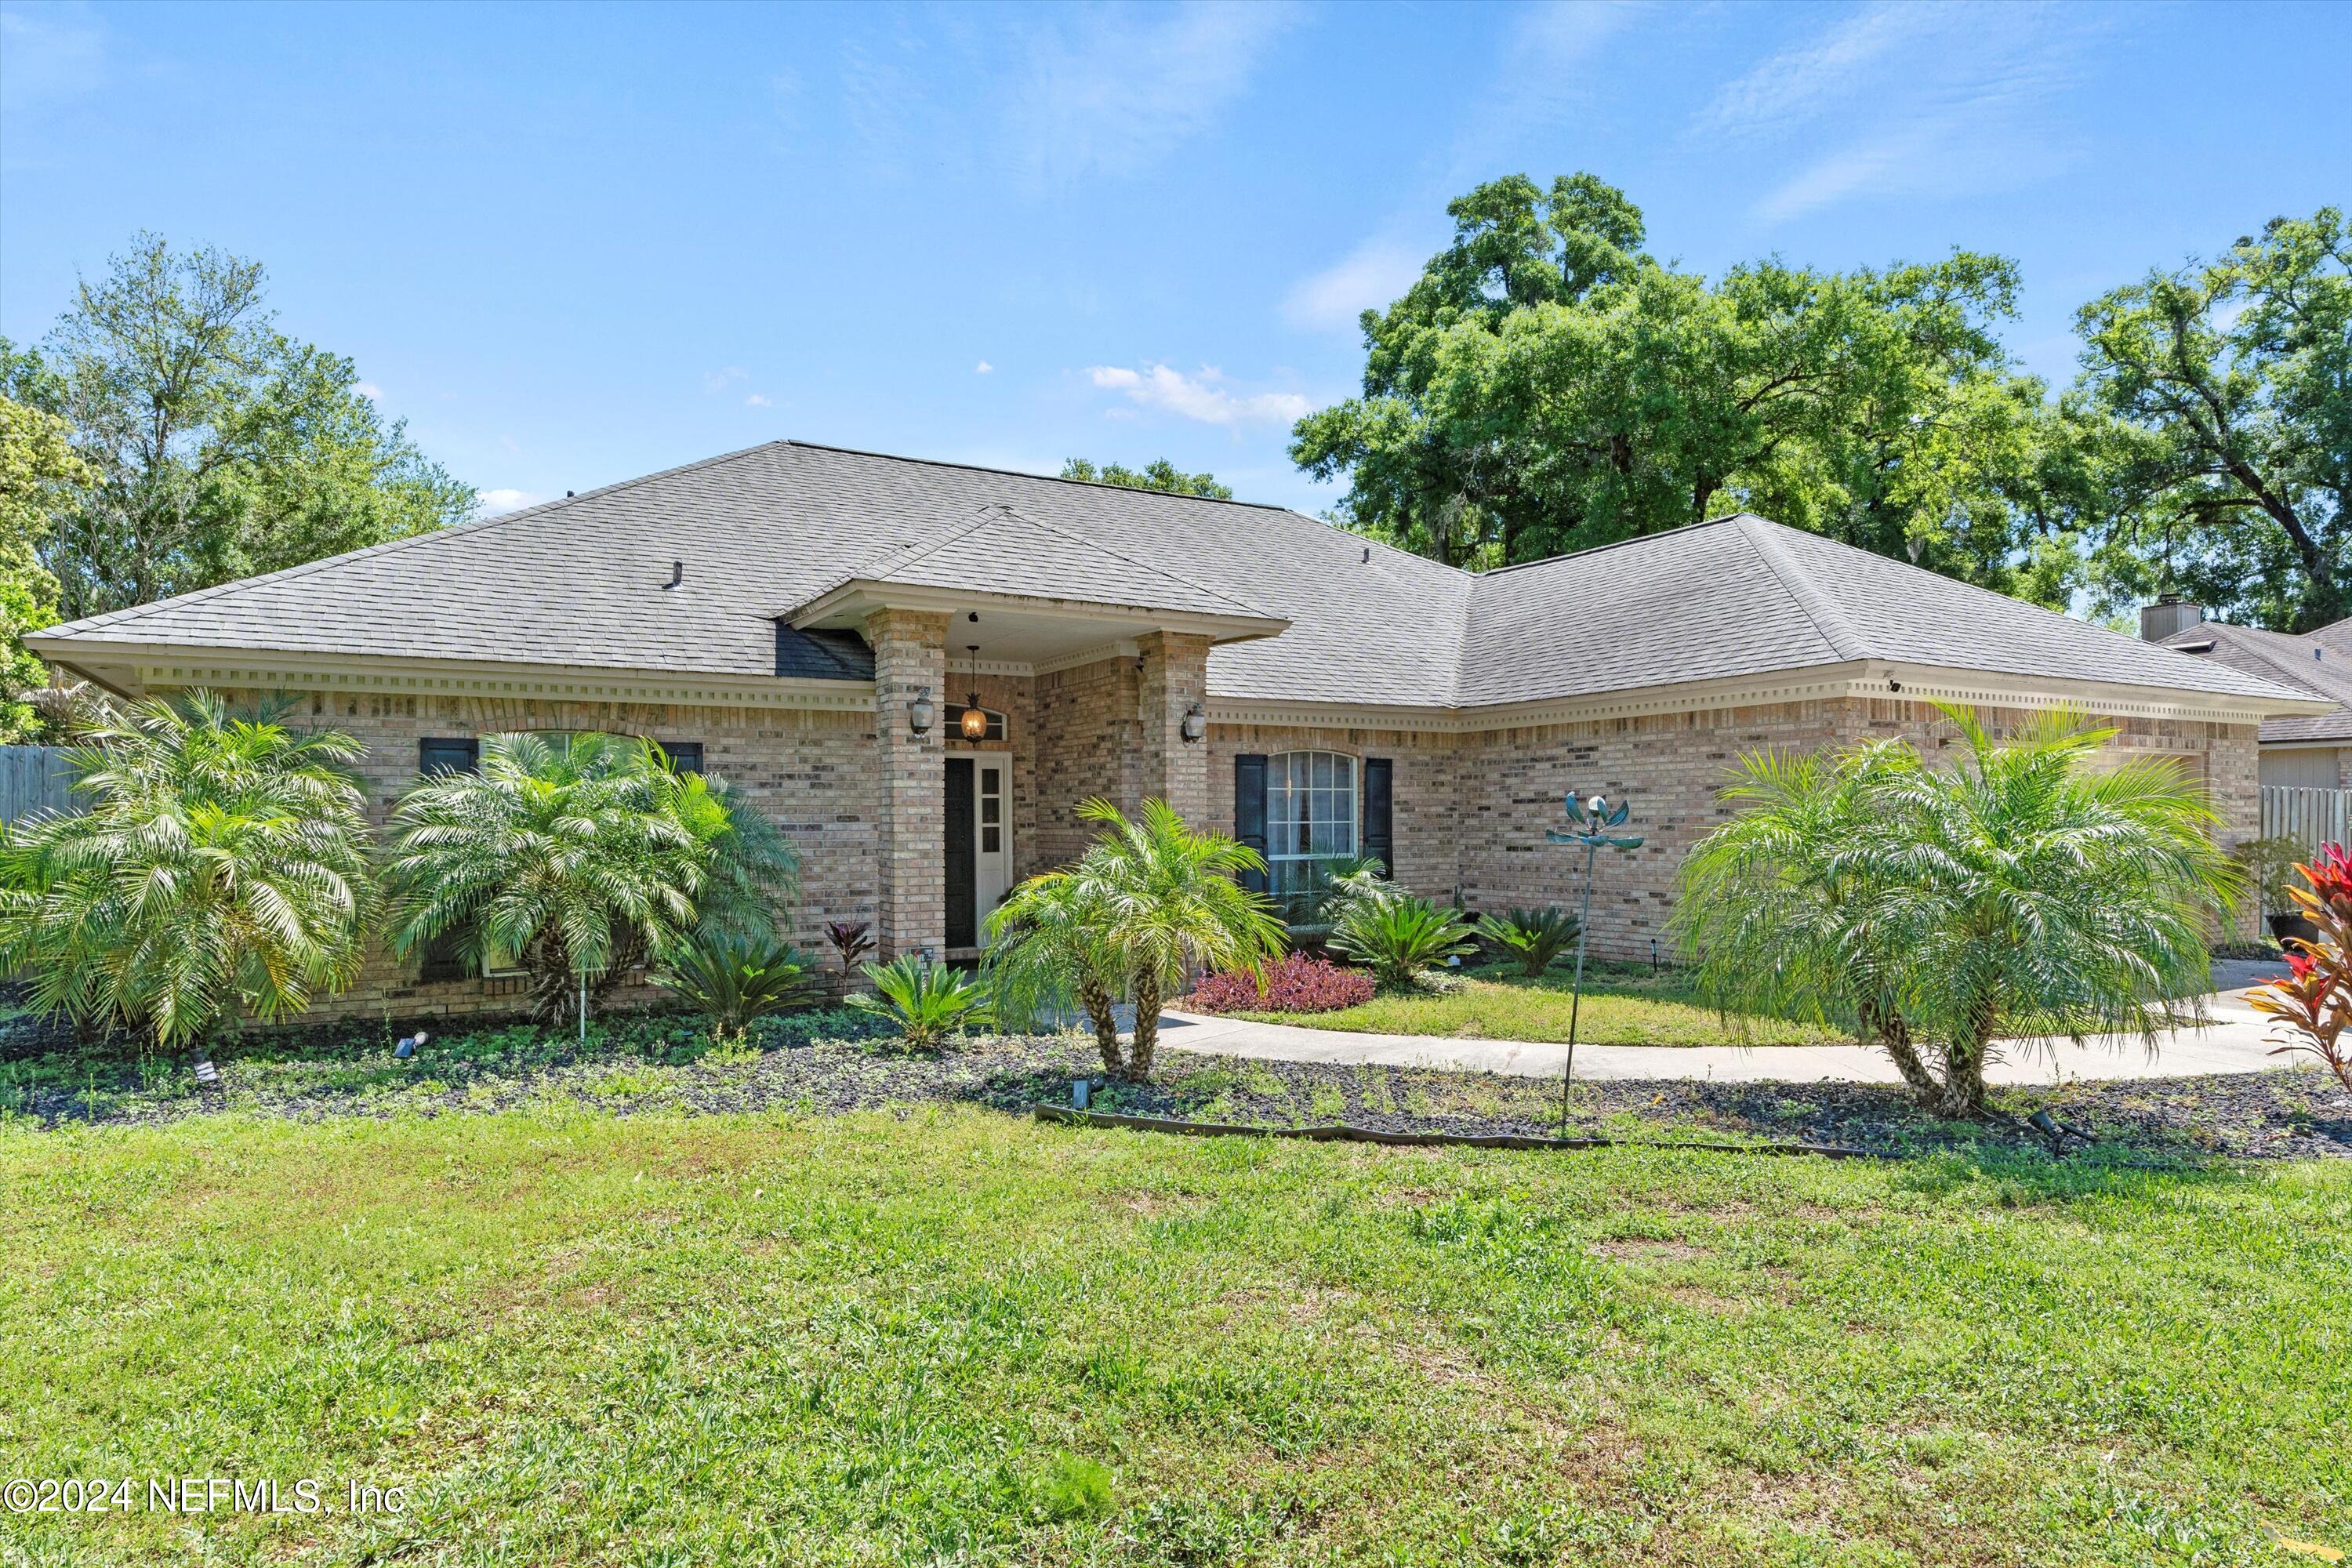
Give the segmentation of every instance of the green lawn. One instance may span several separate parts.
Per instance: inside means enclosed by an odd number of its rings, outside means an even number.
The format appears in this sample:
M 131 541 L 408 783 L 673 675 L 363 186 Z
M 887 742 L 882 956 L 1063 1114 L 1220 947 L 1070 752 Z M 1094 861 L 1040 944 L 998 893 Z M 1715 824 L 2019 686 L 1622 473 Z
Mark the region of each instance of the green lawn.
M 1444 994 L 1383 993 L 1362 1005 L 1318 1014 L 1250 1013 L 1242 1016 L 1307 1027 L 1374 1033 L 1532 1041 L 1564 1041 L 1568 1038 L 1573 974 L 1560 967 L 1534 981 L 1506 966 L 1465 971 Z M 1693 999 L 1687 983 L 1674 970 L 1654 976 L 1646 966 L 1613 965 L 1589 970 L 1576 1035 L 1580 1043 L 1655 1046 L 1844 1044 L 1844 1037 L 1804 1024 L 1769 1018 L 1748 1018 L 1746 1032 Z
M 709 1563 L 2280 1564 L 2273 1534 L 2352 1547 L 2352 1363 L 2342 1288 L 2352 1273 L 2352 1163 L 2128 1173 L 1956 1159 L 1842 1163 L 1625 1151 L 1565 1155 L 1185 1140 L 1039 1126 L 974 1108 L 844 1115 L 629 1116 L 547 1107 L 496 1114 L 288 1122 L 220 1115 L 162 1128 L 0 1131 L 0 1476 L 164 1476 L 321 1479 L 337 1510 L 305 1518 L 0 1515 L 0 1563 Z M 347 1480 L 411 1489 L 404 1516 L 358 1520 L 339 1510 Z

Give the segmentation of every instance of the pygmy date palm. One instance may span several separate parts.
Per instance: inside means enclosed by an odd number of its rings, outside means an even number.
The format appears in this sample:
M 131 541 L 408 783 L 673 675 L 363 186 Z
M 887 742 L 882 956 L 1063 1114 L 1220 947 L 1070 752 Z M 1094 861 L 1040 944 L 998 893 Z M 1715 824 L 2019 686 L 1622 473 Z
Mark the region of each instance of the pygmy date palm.
M 1748 807 L 1701 844 L 1685 865 L 1676 922 L 1698 961 L 1700 986 L 1724 1006 L 1801 1014 L 1847 1025 L 1888 1051 L 1925 1103 L 1945 1116 L 1981 1115 L 1985 1068 L 2004 1039 L 2133 1037 L 2154 1049 L 2159 1028 L 2200 1016 L 2197 1000 L 2210 984 L 2209 930 L 2234 898 L 2238 878 L 2210 837 L 2218 821 L 2200 785 L 2167 759 L 2138 759 L 2105 770 L 2090 763 L 2114 731 L 2087 729 L 2070 714 L 2042 714 L 2000 742 L 1969 712 L 1946 708 L 1965 748 L 1945 766 L 1896 742 L 1867 746 L 1827 764 L 1751 758 L 1729 797 Z
M 534 1011 L 550 1019 L 569 1019 L 580 989 L 600 1001 L 648 956 L 701 928 L 747 939 L 772 935 L 773 901 L 791 890 L 797 863 L 788 843 L 756 813 L 730 809 L 722 786 L 672 769 L 650 742 L 587 732 L 558 742 L 530 734 L 494 735 L 482 742 L 479 772 L 428 776 L 404 795 L 393 816 L 394 853 L 385 873 L 396 899 L 389 933 L 394 950 L 405 956 L 443 937 L 473 967 L 514 963 L 530 976 Z
M 35 1006 L 68 1015 L 82 1027 L 148 1026 L 165 1047 L 203 1044 L 242 1016 L 274 1021 L 349 984 L 359 972 L 375 905 L 362 793 L 342 770 L 363 751 L 352 738 L 331 731 L 298 732 L 271 721 L 232 720 L 218 696 L 201 691 L 85 717 L 68 758 L 89 807 L 82 815 L 40 815 L 0 833 L 0 970 L 27 973 Z
M 1105 829 L 1076 864 L 1023 897 L 1020 889 L 992 917 L 992 929 L 1010 934 L 1013 949 L 998 965 L 1000 975 L 1013 965 L 1018 994 L 1022 971 L 1059 958 L 1068 965 L 1071 987 L 1087 1006 L 1109 1072 L 1128 1080 L 1148 1078 L 1155 1057 L 1162 1003 L 1180 991 L 1192 965 L 1255 972 L 1283 945 L 1284 929 L 1265 897 L 1243 889 L 1236 879 L 1245 870 L 1265 868 L 1262 858 L 1227 835 L 1192 830 L 1163 799 L 1148 800 L 1133 819 L 1108 801 L 1094 799 L 1079 807 L 1079 817 Z M 1107 1003 L 1120 982 L 1135 1006 L 1132 1043 L 1122 1059 Z M 1023 921 L 1037 922 L 1024 934 Z

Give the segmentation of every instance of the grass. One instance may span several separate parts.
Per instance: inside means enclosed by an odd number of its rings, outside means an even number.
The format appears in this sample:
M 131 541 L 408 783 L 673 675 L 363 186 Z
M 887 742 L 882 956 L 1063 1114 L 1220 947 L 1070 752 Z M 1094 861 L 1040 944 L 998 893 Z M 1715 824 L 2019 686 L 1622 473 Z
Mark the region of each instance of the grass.
M 1443 993 L 1385 992 L 1357 1006 L 1317 1014 L 1249 1013 L 1241 1016 L 1313 1028 L 1387 1034 L 1547 1042 L 1567 1040 L 1574 982 L 1571 972 L 1559 967 L 1533 980 L 1505 965 L 1465 971 Z M 1647 966 L 1612 964 L 1589 967 L 1576 1034 L 1580 1043 L 1675 1047 L 1728 1044 L 1795 1045 L 1845 1043 L 1845 1037 L 1803 1023 L 1753 1017 L 1728 1023 L 1712 1008 L 1696 1001 L 1685 977 L 1672 969 L 1654 975 Z
M 0 1515 L 0 1562 L 811 1563 L 2285 1563 L 2274 1536 L 2352 1547 L 2352 1358 L 2340 1288 L 2352 1270 L 2352 1163 L 2123 1173 L 1986 1158 L 1837 1163 L 1622 1151 L 1570 1156 L 1184 1140 L 1039 1126 L 970 1107 L 836 1115 L 635 1116 L 554 1107 L 498 1114 L 289 1122 L 232 1115 L 162 1127 L 0 1132 L 0 1475 L 322 1479 L 331 1510 L 312 1516 Z M 347 1480 L 408 1489 L 404 1515 L 353 1517 L 340 1507 Z

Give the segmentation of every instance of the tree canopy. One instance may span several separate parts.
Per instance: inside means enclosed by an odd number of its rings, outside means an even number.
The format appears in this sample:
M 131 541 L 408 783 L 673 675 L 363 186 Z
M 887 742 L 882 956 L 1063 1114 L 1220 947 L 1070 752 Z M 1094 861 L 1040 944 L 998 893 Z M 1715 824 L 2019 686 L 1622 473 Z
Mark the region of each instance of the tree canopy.
M 2352 502 L 2352 237 L 2340 209 L 2327 206 L 2308 219 L 2273 218 L 2258 237 L 2242 237 L 2215 261 L 2148 276 L 2086 304 L 2078 315 L 2084 372 L 2066 410 L 2097 459 L 2089 516 L 2092 577 L 2109 603 L 2136 603 L 2160 590 L 2179 592 L 2231 617 L 2282 629 L 2310 630 L 2352 613 L 2347 502 Z
M 208 248 L 175 255 L 160 237 L 142 234 L 98 281 L 81 281 L 72 304 L 37 350 L 0 342 L 0 394 L 63 421 L 82 472 L 52 479 L 42 500 L 45 526 L 33 549 L 57 584 L 57 610 L 68 619 L 98 614 L 442 526 L 471 515 L 476 494 L 425 456 L 360 388 L 352 361 L 283 333 L 266 305 L 261 265 Z
M 2277 220 L 2214 263 L 2114 291 L 2082 311 L 2083 375 L 2064 398 L 2015 369 L 1998 331 L 2014 314 L 2020 273 L 2009 258 L 1960 249 L 1939 260 L 1837 272 L 1759 259 L 1708 279 L 1652 256 L 1642 211 L 1620 190 L 1581 173 L 1542 186 L 1522 174 L 1488 182 L 1449 205 L 1455 236 L 1399 300 L 1360 317 L 1367 353 L 1360 394 L 1298 421 L 1290 455 L 1313 476 L 1349 482 L 1339 514 L 1352 527 L 1452 564 L 1486 568 L 1599 545 L 1746 510 L 2055 607 L 2087 584 L 2109 609 L 2167 589 L 2190 594 L 2224 614 L 2282 628 L 2312 626 L 2347 613 L 2343 496 L 2352 475 L 2352 299 L 2341 214 Z
M 1232 500 L 1233 491 L 1209 473 L 1185 474 L 1164 458 L 1151 462 L 1139 471 L 1113 462 L 1098 467 L 1086 458 L 1073 458 L 1066 460 L 1058 477 L 1064 479 L 1221 500 Z
M 0 745 L 29 740 L 45 726 L 42 717 L 23 698 L 47 682 L 40 660 L 23 648 L 23 635 L 57 622 L 58 582 L 41 563 L 39 551 L 50 532 L 53 516 L 75 488 L 89 484 L 91 473 L 73 452 L 63 420 L 0 395 Z

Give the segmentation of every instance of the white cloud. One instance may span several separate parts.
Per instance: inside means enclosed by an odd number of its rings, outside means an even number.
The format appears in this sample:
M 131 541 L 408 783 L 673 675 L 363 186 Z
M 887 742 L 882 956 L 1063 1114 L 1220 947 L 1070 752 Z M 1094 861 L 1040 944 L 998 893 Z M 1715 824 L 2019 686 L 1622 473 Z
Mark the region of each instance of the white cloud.
M 770 407 L 773 405 L 771 399 L 763 395 L 755 393 L 747 395 L 744 401 L 747 406 L 762 407 Z
M 493 517 L 539 504 L 545 500 L 545 497 L 516 489 L 501 488 L 478 491 L 481 517 Z
M 510 454 L 519 455 L 523 451 L 520 444 L 509 434 L 502 434 L 499 437 L 499 442 L 504 450 Z
M 1062 13 L 1031 39 L 1026 83 L 1009 96 L 1016 106 L 1006 127 L 1013 161 L 1040 183 L 1055 183 L 1097 172 L 1118 176 L 1136 174 L 1194 136 L 1213 128 L 1244 91 L 1274 40 L 1299 18 L 1296 6 L 1260 0 L 1239 4 L 1196 0 L 1181 6 Z
M 2084 14 L 2044 6 L 1979 7 L 1880 4 L 1865 7 L 1764 60 L 1724 89 L 1693 128 L 1701 137 L 1809 152 L 1790 175 L 1761 195 L 1755 211 L 1766 223 L 1792 219 L 1849 199 L 1916 195 L 1948 196 L 2009 188 L 2044 175 L 2072 158 L 2074 140 L 2055 118 L 2099 23 L 2081 20 Z
M 983 375 L 992 374 L 994 368 L 991 363 L 982 358 L 975 366 L 973 374 Z
M 745 368 L 738 365 L 730 365 L 705 373 L 703 379 L 706 393 L 712 394 L 721 393 L 749 381 L 750 374 Z
M 1134 404 L 1204 423 L 1229 426 L 1260 422 L 1290 423 L 1305 416 L 1313 406 L 1306 397 L 1291 393 L 1264 393 L 1240 396 L 1222 386 L 1222 373 L 1206 367 L 1196 376 L 1189 376 L 1164 364 L 1150 364 L 1139 370 L 1112 366 L 1091 366 L 1087 373 L 1095 387 L 1117 392 Z
M 382 400 L 382 390 L 376 384 L 362 381 L 355 384 L 352 390 L 363 397 L 373 402 Z
M 1282 308 L 1286 319 L 1295 327 L 1309 330 L 1353 329 L 1360 313 L 1367 308 L 1383 308 L 1403 293 L 1420 275 L 1425 257 L 1412 246 L 1391 241 L 1369 241 L 1337 264 L 1296 284 L 1286 297 Z

